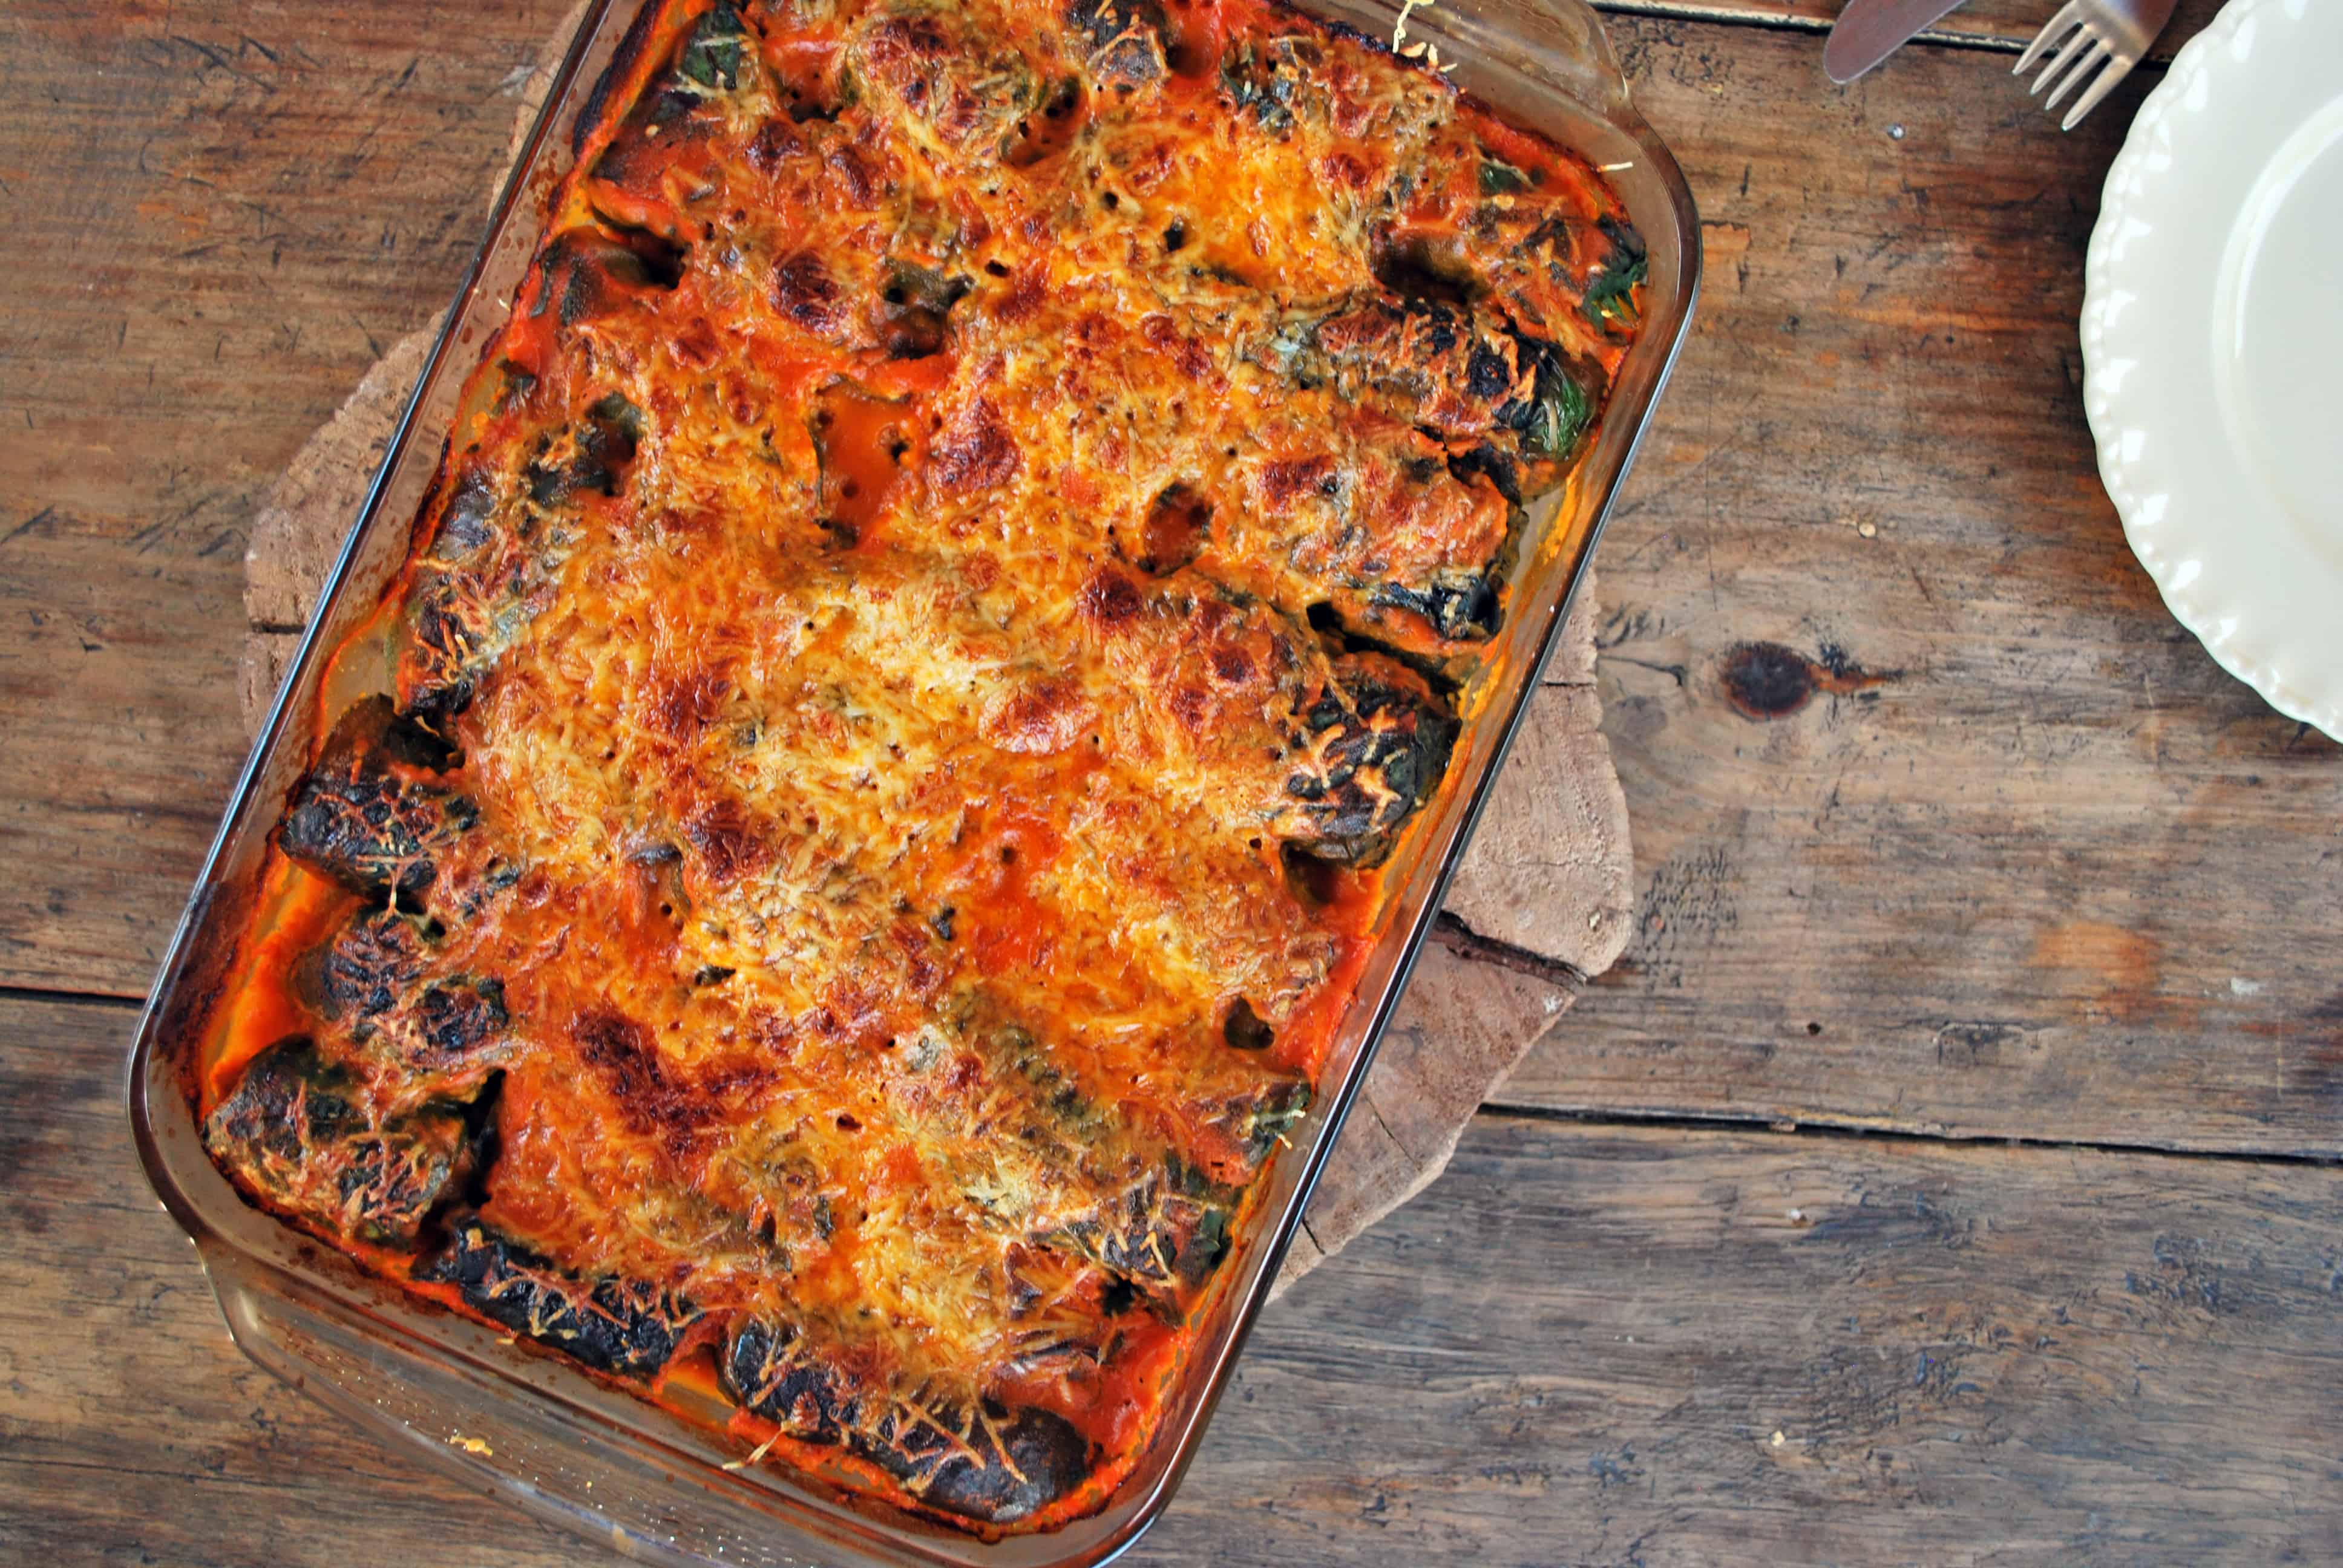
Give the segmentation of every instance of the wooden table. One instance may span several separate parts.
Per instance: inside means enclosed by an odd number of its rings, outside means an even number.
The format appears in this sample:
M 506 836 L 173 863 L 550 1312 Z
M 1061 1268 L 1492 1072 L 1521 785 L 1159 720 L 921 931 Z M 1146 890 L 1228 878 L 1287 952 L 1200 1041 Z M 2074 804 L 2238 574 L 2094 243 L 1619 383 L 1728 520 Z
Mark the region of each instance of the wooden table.
M 1269 1312 L 1179 1503 L 1135 1558 L 1146 1563 L 2266 1563 L 2342 1556 L 2343 990 L 2330 962 L 2343 912 L 2343 758 L 2223 675 L 2163 612 L 2093 474 L 2073 322 L 2099 181 L 2152 68 L 2069 136 L 2026 104 L 2006 68 L 2046 0 L 1983 0 L 1851 91 L 1822 81 L 1815 28 L 1834 0 L 1698 0 L 1610 18 L 1641 103 L 1685 162 L 1705 218 L 1710 278 L 1698 329 L 1603 551 L 1602 696 L 1635 823 L 1641 915 L 1634 946 L 1473 1125 L 1449 1176 Z M 257 493 L 381 348 L 437 308 L 464 262 L 530 51 L 568 0 L 364 5 L 18 0 L 0 13 L 0 186 L 12 241 L 0 350 L 0 1556 L 11 1562 L 570 1563 L 581 1549 L 395 1460 L 243 1362 L 129 1154 L 120 1101 L 124 1040 L 244 748 L 235 716 L 242 547 Z

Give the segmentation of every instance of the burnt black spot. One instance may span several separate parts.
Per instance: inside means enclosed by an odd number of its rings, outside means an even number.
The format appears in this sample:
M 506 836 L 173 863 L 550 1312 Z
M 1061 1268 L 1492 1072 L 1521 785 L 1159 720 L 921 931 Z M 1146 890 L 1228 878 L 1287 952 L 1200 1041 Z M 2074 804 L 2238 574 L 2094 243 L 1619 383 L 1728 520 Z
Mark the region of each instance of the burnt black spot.
M 1519 507 L 1523 501 L 1519 467 L 1513 457 L 1485 442 L 1463 453 L 1450 457 L 1447 465 L 1451 475 L 1460 482 L 1470 485 L 1479 478 L 1485 478 L 1510 505 Z
M 1375 277 L 1386 289 L 1404 301 L 1432 301 L 1458 306 L 1468 305 L 1479 291 L 1478 284 L 1455 257 L 1416 237 L 1383 241 L 1378 246 L 1372 263 Z
M 1295 718 L 1307 743 L 1296 749 L 1296 762 L 1284 785 L 1293 819 L 1292 848 L 1305 854 L 1352 865 L 1370 865 L 1385 854 L 1399 827 L 1438 786 L 1460 729 L 1457 719 L 1420 678 L 1386 659 L 1358 655 Z
M 349 924 L 319 952 L 296 969 L 296 984 L 303 1001 L 328 1020 L 344 1024 L 355 1024 L 391 1010 L 419 980 L 423 967 L 423 944 L 413 922 L 393 910 L 369 911 Z
M 362 894 L 378 898 L 418 896 L 437 876 L 435 856 L 476 822 L 477 811 L 471 801 L 430 775 L 449 755 L 430 733 L 395 713 L 387 698 L 376 697 L 352 706 L 329 738 L 317 764 L 295 789 L 278 830 L 278 846 L 287 856 Z
M 774 1423 L 799 1441 L 832 1443 L 840 1442 L 848 1429 L 859 1425 L 860 1401 L 840 1376 L 792 1325 L 754 1316 L 742 1321 L 732 1332 L 719 1366 L 729 1392 L 747 1410 Z
M 1483 573 L 1455 573 L 1420 586 L 1393 583 L 1378 584 L 1371 593 L 1372 603 L 1413 613 L 1430 623 L 1443 638 L 1453 639 L 1484 639 L 1495 631 L 1501 618 L 1502 602 L 1497 584 Z
M 502 1035 L 510 1022 L 502 984 L 496 979 L 455 978 L 427 987 L 416 1001 L 416 1022 L 424 1045 L 433 1055 L 444 1060 L 463 1057 Z
M 1511 387 L 1513 375 L 1513 367 L 1488 343 L 1476 339 L 1468 360 L 1466 381 L 1467 391 L 1483 401 L 1493 401 L 1503 397 Z
M 1102 80 L 1123 84 L 1145 83 L 1163 75 L 1169 67 L 1165 13 L 1156 0 L 1071 0 L 1065 9 L 1065 20 L 1087 45 L 1091 68 Z
M 324 1059 L 307 1036 L 279 1040 L 248 1063 L 236 1087 L 205 1123 L 204 1141 L 212 1156 L 251 1194 L 329 1231 L 388 1245 L 411 1244 L 435 1208 L 451 1198 L 470 1171 L 469 1126 L 463 1108 L 438 1101 L 380 1123 L 362 1108 L 363 1084 L 350 1070 Z
M 417 1281 L 451 1283 L 471 1309 L 519 1334 L 558 1349 L 598 1370 L 643 1377 L 663 1365 L 699 1313 L 689 1301 L 674 1292 L 643 1282 L 608 1277 L 588 1280 L 561 1269 L 518 1241 L 500 1234 L 475 1216 L 451 1223 L 447 1246 L 417 1264 L 412 1274 Z
M 440 518 L 433 548 L 443 558 L 460 559 L 478 554 L 493 538 L 493 520 L 497 501 L 493 486 L 486 475 L 469 468 L 458 478 Z
M 1231 1009 L 1224 1022 L 1223 1034 L 1228 1044 L 1235 1049 L 1251 1051 L 1265 1050 L 1274 1042 L 1274 1031 L 1254 1010 L 1248 1000 L 1241 998 Z
M 1417 297 L 1406 301 L 1405 315 L 1413 319 L 1416 328 L 1419 351 L 1436 358 L 1449 355 L 1460 340 L 1464 323 L 1453 305 L 1443 299 L 1433 297 Z M 1482 347 L 1475 339 L 1476 351 Z
M 1075 1489 L 1089 1473 L 1089 1445 L 1079 1431 L 1059 1415 L 1034 1407 L 1013 1412 L 989 1404 L 986 1412 L 999 1436 L 997 1452 L 988 1442 L 973 1460 L 958 1447 L 947 1451 L 942 1435 L 923 1425 L 897 1433 L 895 1451 L 905 1455 L 916 1473 L 925 1473 L 920 1499 L 933 1507 L 990 1523 L 1007 1523 L 1024 1518 Z

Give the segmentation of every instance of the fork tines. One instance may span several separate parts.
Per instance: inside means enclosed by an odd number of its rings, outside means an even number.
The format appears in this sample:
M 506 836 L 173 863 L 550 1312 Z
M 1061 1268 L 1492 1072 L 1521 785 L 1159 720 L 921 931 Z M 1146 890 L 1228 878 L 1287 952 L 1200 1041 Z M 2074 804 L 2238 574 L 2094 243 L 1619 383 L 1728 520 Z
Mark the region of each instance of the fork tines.
M 2050 111 L 2097 71 L 2097 76 L 2062 118 L 2062 129 L 2072 129 L 2130 70 L 2139 56 L 2121 47 L 2100 19 L 2094 0 L 2069 0 L 2041 30 L 2014 65 L 2013 74 L 2022 75 L 2039 62 L 2042 65 L 2028 91 L 2030 96 L 2048 91 L 2043 107 Z

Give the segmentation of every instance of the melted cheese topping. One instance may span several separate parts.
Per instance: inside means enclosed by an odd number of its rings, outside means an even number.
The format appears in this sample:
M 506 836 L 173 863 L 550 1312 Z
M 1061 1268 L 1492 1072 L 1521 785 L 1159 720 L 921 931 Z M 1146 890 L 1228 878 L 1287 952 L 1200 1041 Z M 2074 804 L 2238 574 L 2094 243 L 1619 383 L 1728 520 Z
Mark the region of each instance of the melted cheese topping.
M 1537 433 L 1574 395 L 1589 418 L 1633 333 L 1632 246 L 1616 201 L 1582 162 L 1486 120 L 1433 75 L 1251 0 L 935 5 L 910 0 L 670 1 L 568 184 L 516 315 L 477 373 L 397 600 L 400 704 L 452 742 L 478 823 L 441 854 L 424 909 L 430 972 L 497 977 L 507 1014 L 481 1219 L 578 1277 L 653 1281 L 713 1316 L 770 1313 L 818 1328 L 910 1398 L 1041 1402 L 1091 1436 L 1097 1486 L 1045 1520 L 1095 1503 L 1143 1444 L 1161 1387 L 1133 1369 L 1197 1298 L 1154 1215 L 1165 1203 L 1238 1201 L 1315 1071 L 1385 896 L 1371 854 L 1325 854 L 1301 778 L 1330 777 L 1367 687 L 1435 715 L 1433 687 L 1369 644 L 1446 680 L 1471 669 L 1476 632 L 1430 607 L 1463 582 L 1499 608 L 1523 492 L 1559 482 L 1578 431 Z M 1367 811 L 1403 818 L 1434 780 L 1362 769 Z M 295 945 L 275 939 L 249 983 L 287 1014 Z M 386 1107 L 444 1091 L 437 1079 L 376 1075 Z

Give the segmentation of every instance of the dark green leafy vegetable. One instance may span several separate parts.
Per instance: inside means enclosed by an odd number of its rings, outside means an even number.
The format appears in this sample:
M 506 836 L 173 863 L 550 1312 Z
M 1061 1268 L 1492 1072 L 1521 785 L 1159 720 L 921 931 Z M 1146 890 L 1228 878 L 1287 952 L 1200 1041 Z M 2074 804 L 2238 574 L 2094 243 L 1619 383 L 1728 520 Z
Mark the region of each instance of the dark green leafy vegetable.
M 743 55 L 744 30 L 739 13 L 729 0 L 721 0 L 698 25 L 678 55 L 678 75 L 705 89 L 730 91 L 739 85 L 739 70 Z
M 614 1276 L 585 1277 L 562 1269 L 514 1238 L 499 1233 L 474 1215 L 451 1218 L 447 1244 L 415 1266 L 414 1279 L 455 1285 L 470 1308 L 520 1334 L 554 1347 L 597 1370 L 645 1377 L 665 1364 L 700 1313 L 686 1297 L 661 1284 Z
M 1252 110 L 1261 126 L 1273 133 L 1282 133 L 1292 127 L 1294 117 L 1292 106 L 1296 91 L 1295 78 L 1274 63 L 1262 59 L 1249 41 L 1233 48 L 1222 65 L 1222 84 L 1239 110 Z
M 1270 1083 L 1243 1112 L 1242 1125 L 1243 1140 L 1256 1158 L 1265 1158 L 1271 1145 L 1283 1141 L 1283 1135 L 1306 1114 L 1312 1101 L 1311 1086 L 1304 1081 L 1294 1079 Z
M 1599 227 L 1612 244 L 1601 270 L 1590 279 L 1580 308 L 1590 324 L 1599 327 L 1632 327 L 1640 314 L 1633 294 L 1634 286 L 1645 280 L 1648 269 L 1646 247 L 1634 227 L 1608 216 L 1599 220 Z
M 612 427 L 629 442 L 640 442 L 644 428 L 644 415 L 621 393 L 612 390 L 591 406 L 589 412 L 593 418 Z
M 1582 310 L 1590 323 L 1599 327 L 1611 325 L 1632 326 L 1639 314 L 1633 292 L 1635 286 L 1645 280 L 1647 262 L 1639 256 L 1625 271 L 1605 270 L 1591 278 L 1582 303 Z
M 381 1121 L 365 1108 L 364 1086 L 349 1069 L 322 1058 L 311 1039 L 294 1035 L 270 1047 L 249 1063 L 236 1087 L 204 1124 L 206 1146 L 228 1171 L 273 1204 L 347 1236 L 394 1246 L 413 1243 L 432 1211 L 458 1190 L 472 1167 L 469 1124 L 463 1107 L 436 1101 L 403 1116 Z
M 1497 159 L 1486 158 L 1479 166 L 1478 180 L 1480 192 L 1483 196 L 1517 193 L 1530 188 L 1533 182 L 1530 176 L 1519 168 Z
M 1567 375 L 1556 374 L 1550 379 L 1542 373 L 1538 382 L 1538 392 L 1530 422 L 1522 434 L 1524 448 L 1538 456 L 1558 459 L 1570 452 L 1591 420 L 1592 411 L 1584 390 Z
M 1594 417 L 1594 405 L 1552 344 L 1523 337 L 1521 341 L 1523 363 L 1532 370 L 1531 395 L 1525 401 L 1517 397 L 1496 411 L 1499 420 L 1518 433 L 1523 453 L 1532 457 L 1559 459 L 1568 455 Z

